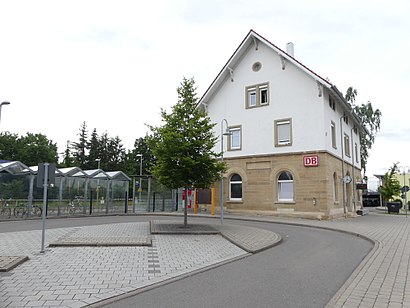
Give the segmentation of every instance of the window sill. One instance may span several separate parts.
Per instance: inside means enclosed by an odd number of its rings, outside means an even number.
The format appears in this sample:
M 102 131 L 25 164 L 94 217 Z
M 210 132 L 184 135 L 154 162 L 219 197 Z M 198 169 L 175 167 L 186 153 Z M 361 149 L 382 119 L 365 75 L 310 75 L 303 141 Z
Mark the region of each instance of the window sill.
M 225 202 L 228 204 L 243 204 L 243 200 L 229 200 Z
M 296 202 L 291 200 L 287 201 L 288 200 L 281 200 L 273 202 L 276 204 L 287 204 L 292 205 L 296 204 Z

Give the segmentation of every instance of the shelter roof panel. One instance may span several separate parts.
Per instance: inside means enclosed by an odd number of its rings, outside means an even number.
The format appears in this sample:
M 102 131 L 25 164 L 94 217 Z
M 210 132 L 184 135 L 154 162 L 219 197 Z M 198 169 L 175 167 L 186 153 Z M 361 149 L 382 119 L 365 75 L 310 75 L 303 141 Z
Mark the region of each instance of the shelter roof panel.
M 106 172 L 108 176 L 112 179 L 126 181 L 131 181 L 131 180 L 126 174 L 121 171 L 109 171 L 111 172 Z
M 4 172 L 3 171 L 7 172 L 11 174 L 24 174 L 28 173 L 32 174 L 36 173 L 30 168 L 19 161 L 10 161 L 8 162 L 0 163 L 0 172 Z

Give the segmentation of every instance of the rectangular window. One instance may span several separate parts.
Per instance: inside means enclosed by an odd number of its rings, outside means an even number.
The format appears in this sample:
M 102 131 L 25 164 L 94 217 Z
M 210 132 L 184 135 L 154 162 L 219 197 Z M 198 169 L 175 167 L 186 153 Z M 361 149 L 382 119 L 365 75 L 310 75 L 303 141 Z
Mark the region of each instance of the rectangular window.
M 329 97 L 329 107 L 334 110 L 335 110 L 336 103 L 334 99 L 330 96 Z
M 344 134 L 344 147 L 345 155 L 349 157 L 350 157 L 350 139 L 348 135 L 346 134 Z
M 331 137 L 332 147 L 336 149 L 337 148 L 336 141 L 336 127 L 334 122 L 332 120 L 331 125 Z
M 240 150 L 241 148 L 241 126 L 236 126 L 232 127 L 229 127 L 229 129 L 232 134 L 229 139 L 228 146 L 228 150 L 232 151 L 233 150 Z
M 255 107 L 257 104 L 256 89 L 254 88 L 250 88 L 252 89 L 248 89 L 248 106 L 251 107 Z
M 278 186 L 278 200 L 281 201 L 289 201 L 293 200 L 293 182 L 280 182 Z
M 283 120 L 279 120 L 275 121 L 275 146 L 290 146 L 292 143 L 292 134 L 291 123 L 291 119 L 285 119 Z
M 260 103 L 261 105 L 265 105 L 268 104 L 268 86 L 266 85 L 262 86 L 259 87 L 260 93 L 259 91 L 260 95 Z
M 268 83 L 265 83 L 256 85 L 246 87 L 246 108 L 252 108 L 267 105 L 269 104 L 269 85 Z
M 348 122 L 348 115 L 347 117 L 346 113 L 344 113 L 343 119 L 346 124 L 348 124 L 349 120 Z

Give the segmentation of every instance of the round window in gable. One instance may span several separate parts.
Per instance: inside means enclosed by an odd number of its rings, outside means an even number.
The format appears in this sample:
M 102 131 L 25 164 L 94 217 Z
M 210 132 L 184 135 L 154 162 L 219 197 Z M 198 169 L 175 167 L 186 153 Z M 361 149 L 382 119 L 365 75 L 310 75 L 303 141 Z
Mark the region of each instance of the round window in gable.
M 261 69 L 262 65 L 260 62 L 255 62 L 252 66 L 252 70 L 255 72 L 259 71 Z

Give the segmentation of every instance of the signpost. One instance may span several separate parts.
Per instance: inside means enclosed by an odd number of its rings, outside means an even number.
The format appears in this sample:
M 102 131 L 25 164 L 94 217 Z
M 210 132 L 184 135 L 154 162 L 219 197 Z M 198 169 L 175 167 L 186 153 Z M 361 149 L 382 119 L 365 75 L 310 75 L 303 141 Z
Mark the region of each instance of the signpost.
M 43 199 L 42 222 L 42 232 L 41 249 L 40 253 L 45 253 L 44 245 L 45 247 L 45 224 L 46 214 L 47 200 L 48 186 L 53 187 L 55 183 L 55 172 L 56 168 L 55 164 L 43 163 L 38 164 L 37 181 L 37 187 L 39 188 L 43 187 Z
M 367 190 L 367 183 L 356 183 L 356 189 L 359 190 Z

